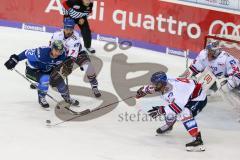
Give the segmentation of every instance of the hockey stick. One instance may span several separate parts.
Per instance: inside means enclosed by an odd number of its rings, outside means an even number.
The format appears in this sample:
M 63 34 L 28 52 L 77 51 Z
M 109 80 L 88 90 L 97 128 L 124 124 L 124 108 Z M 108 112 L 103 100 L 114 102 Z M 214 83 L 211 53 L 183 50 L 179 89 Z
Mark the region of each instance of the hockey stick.
M 76 113 L 76 116 L 75 116 L 71 118 L 58 123 L 52 124 L 54 125 L 48 124 L 48 126 L 52 127 L 57 126 L 64 123 L 75 119 L 83 116 L 97 111 L 108 107 L 114 104 L 119 103 L 132 98 L 135 98 L 135 96 L 131 96 L 123 99 L 109 104 L 101 107 L 97 107 L 97 108 L 91 110 L 89 109 L 84 110 L 80 112 L 78 112 L 72 111 Z
M 74 115 L 78 114 L 77 113 L 77 112 L 72 110 L 72 109 L 69 108 L 71 107 L 64 107 L 64 108 Z M 68 81 L 68 77 L 66 77 L 65 81 L 66 79 L 66 85 L 69 93 L 70 95 L 69 85 Z M 60 109 L 59 107 L 58 109 Z
M 14 71 L 17 73 L 26 80 L 32 85 L 39 91 L 42 92 L 37 86 L 37 85 L 30 80 L 24 75 L 16 69 L 14 67 Z M 47 93 L 45 93 L 46 95 L 47 96 L 55 102 L 57 103 L 57 107 L 58 106 L 62 104 L 60 103 L 53 97 L 49 94 Z M 65 106 L 61 106 L 65 108 L 67 107 L 65 103 Z

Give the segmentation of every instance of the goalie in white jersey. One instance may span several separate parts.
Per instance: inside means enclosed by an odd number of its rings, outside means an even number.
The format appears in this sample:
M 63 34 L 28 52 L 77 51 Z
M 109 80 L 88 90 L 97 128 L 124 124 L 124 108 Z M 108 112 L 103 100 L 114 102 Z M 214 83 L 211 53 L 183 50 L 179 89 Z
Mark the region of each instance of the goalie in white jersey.
M 206 69 L 209 69 L 219 80 L 219 82 L 223 80 L 226 82 L 221 84 L 220 83 L 217 87 L 216 83 L 209 89 L 215 90 L 215 91 L 220 87 L 224 92 L 228 92 L 233 90 L 234 89 L 239 89 L 240 85 L 240 70 L 239 61 L 235 58 L 224 51 L 223 52 L 219 46 L 219 41 L 215 41 L 210 43 L 209 43 L 206 48 L 202 50 L 194 61 L 190 66 L 189 69 L 180 77 L 185 77 L 190 78 L 202 72 Z
M 51 39 L 50 43 L 56 40 L 60 40 L 63 41 L 64 46 L 67 53 L 67 56 L 72 58 L 74 62 L 80 66 L 81 70 L 85 70 L 87 75 L 87 77 L 91 85 L 93 93 L 94 93 L 95 97 L 100 97 L 101 95 L 100 91 L 98 89 L 98 82 L 96 78 L 96 75 L 95 70 L 86 51 L 82 50 L 81 42 L 79 37 L 80 37 L 78 33 L 74 29 L 75 23 L 73 19 L 69 18 L 65 18 L 64 21 L 64 30 L 58 31 L 54 33 Z M 72 68 L 74 66 L 69 67 L 69 75 L 72 71 Z
M 189 133 L 194 139 L 194 140 L 186 145 L 188 151 L 193 151 L 197 150 L 200 151 L 204 151 L 203 143 L 200 132 L 198 128 L 197 124 L 194 118 L 207 104 L 207 100 L 206 93 L 202 89 L 202 84 L 197 83 L 193 80 L 184 78 L 168 79 L 164 72 L 157 72 L 152 75 L 151 80 L 152 84 L 140 88 L 137 92 L 136 98 L 140 98 L 146 96 L 144 95 L 156 93 L 164 100 L 169 104 L 166 106 L 157 106 L 148 111 L 151 117 L 155 118 L 163 114 L 165 117 L 166 124 L 158 129 L 157 128 L 157 133 L 160 134 L 164 133 L 168 131 L 171 131 L 177 119 L 181 120 L 184 126 Z

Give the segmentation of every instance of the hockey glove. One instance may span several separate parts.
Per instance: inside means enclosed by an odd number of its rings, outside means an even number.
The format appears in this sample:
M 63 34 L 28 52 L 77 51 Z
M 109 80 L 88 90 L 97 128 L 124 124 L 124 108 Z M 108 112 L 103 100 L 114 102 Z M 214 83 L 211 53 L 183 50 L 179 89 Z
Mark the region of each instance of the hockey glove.
M 152 109 L 148 111 L 148 114 L 154 119 L 159 116 L 162 115 L 166 114 L 165 113 L 164 106 L 154 106 L 156 107 L 152 107 Z
M 86 51 L 83 51 L 79 52 L 79 54 L 75 62 L 77 62 L 75 63 L 81 67 L 85 62 L 90 62 L 90 59 Z
M 4 65 L 5 65 L 7 69 L 12 70 L 14 67 L 15 69 L 15 67 L 17 64 L 19 60 L 19 57 L 15 54 L 13 54 L 13 56 L 12 54 L 7 62 L 6 61 Z
M 73 60 L 69 59 L 65 61 L 65 63 L 64 61 L 60 70 L 60 73 L 65 77 L 66 77 L 72 73 L 74 62 L 73 64 Z
M 136 98 L 140 98 L 145 96 L 147 94 L 143 91 L 144 87 L 140 87 L 142 88 L 138 89 L 137 93 Z
M 225 84 L 222 85 L 221 88 L 224 92 L 228 92 L 232 90 L 237 87 L 238 87 L 239 83 L 238 85 L 239 79 L 236 75 L 238 74 L 231 76 L 230 75 L 226 81 L 225 79 Z
M 50 85 L 53 87 L 57 87 L 60 83 L 64 82 L 64 81 L 62 77 L 59 73 L 56 68 L 54 68 L 50 75 Z

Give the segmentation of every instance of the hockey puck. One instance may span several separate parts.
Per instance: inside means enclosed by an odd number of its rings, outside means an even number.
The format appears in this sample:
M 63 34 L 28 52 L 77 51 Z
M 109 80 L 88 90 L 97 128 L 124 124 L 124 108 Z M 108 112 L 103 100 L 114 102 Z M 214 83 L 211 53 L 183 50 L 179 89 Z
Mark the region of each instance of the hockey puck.
M 46 120 L 46 123 L 49 124 L 52 122 L 50 120 Z

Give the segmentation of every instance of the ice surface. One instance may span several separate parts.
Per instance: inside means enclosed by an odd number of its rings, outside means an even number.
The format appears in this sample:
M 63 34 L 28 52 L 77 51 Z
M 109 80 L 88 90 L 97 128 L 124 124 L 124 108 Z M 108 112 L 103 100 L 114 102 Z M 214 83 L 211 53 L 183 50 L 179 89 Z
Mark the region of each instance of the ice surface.
M 29 84 L 13 71 L 8 71 L 3 65 L 10 55 L 21 51 L 28 48 L 32 48 L 48 44 L 51 34 L 47 33 L 19 30 L 10 28 L 0 27 L 0 37 L 1 51 L 0 58 L 1 70 L 0 97 L 1 101 L 0 106 L 0 159 L 4 160 L 17 159 L 33 160 L 58 159 L 58 160 L 75 159 L 106 160 L 154 160 L 183 159 L 187 160 L 202 159 L 216 160 L 223 159 L 239 159 L 240 155 L 239 149 L 240 139 L 240 124 L 236 121 L 238 114 L 235 109 L 224 102 L 220 100 L 210 102 L 197 119 L 207 150 L 203 153 L 189 153 L 185 151 L 184 144 L 191 140 L 187 133 L 179 121 L 170 134 L 162 136 L 155 136 L 155 130 L 160 126 L 159 122 L 131 121 L 121 121 L 120 115 L 125 113 L 134 114 L 138 114 L 138 108 L 128 107 L 125 102 L 120 103 L 115 110 L 104 116 L 90 121 L 80 122 L 71 122 L 65 123 L 57 127 L 47 128 L 45 121 L 49 118 L 53 123 L 61 121 L 53 115 L 55 113 L 45 111 L 40 108 L 37 102 L 36 91 L 29 89 Z M 173 76 L 178 75 L 184 71 L 184 59 L 179 57 L 162 54 L 155 52 L 137 48 L 132 48 L 126 51 L 116 50 L 111 53 L 106 53 L 103 49 L 105 42 L 94 41 L 93 45 L 97 51 L 96 56 L 100 58 L 104 63 L 103 68 L 98 76 L 100 89 L 112 93 L 116 93 L 112 85 L 110 67 L 112 56 L 122 52 L 128 56 L 128 62 L 150 62 L 159 63 L 168 67 L 168 74 Z M 82 78 L 84 74 L 78 70 L 73 72 L 69 79 L 70 83 L 75 85 L 88 86 L 88 83 L 83 83 Z M 79 99 L 81 104 L 85 107 L 98 104 L 99 100 L 92 98 L 79 97 L 75 95 L 74 97 Z M 16 68 L 23 73 L 25 66 L 22 61 Z M 60 100 L 60 96 L 52 90 L 48 92 L 55 96 Z M 139 73 L 133 73 L 127 77 L 133 77 Z M 54 103 L 49 99 L 47 99 L 53 107 Z

